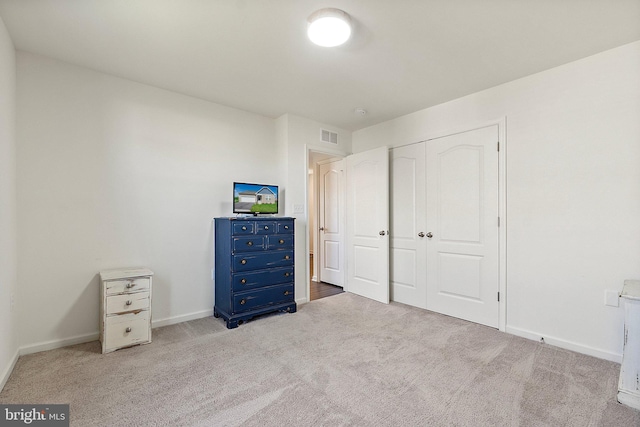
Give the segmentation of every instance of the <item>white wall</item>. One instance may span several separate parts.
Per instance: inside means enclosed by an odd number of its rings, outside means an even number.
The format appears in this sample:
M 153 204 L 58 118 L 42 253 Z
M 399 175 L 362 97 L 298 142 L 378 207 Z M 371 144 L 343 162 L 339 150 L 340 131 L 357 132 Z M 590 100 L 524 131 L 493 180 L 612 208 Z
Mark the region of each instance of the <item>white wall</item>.
M 623 309 L 603 305 L 605 289 L 621 291 L 624 279 L 640 279 L 640 105 L 640 41 L 615 49 L 355 132 L 353 136 L 354 153 L 383 145 L 396 146 L 418 141 L 439 133 L 506 117 L 507 129 L 507 331 L 536 339 L 543 336 L 547 342 L 619 362 L 622 349 Z
M 294 213 L 294 205 L 298 204 L 305 206 L 307 202 L 308 174 L 308 151 L 311 150 L 343 156 L 349 154 L 351 150 L 352 137 L 351 132 L 298 116 L 288 114 L 278 118 L 279 126 L 287 130 L 278 133 L 286 134 L 287 148 L 287 160 L 286 215 L 296 217 L 295 248 L 296 269 L 295 274 L 296 278 L 295 283 L 296 300 L 300 303 L 308 301 L 307 289 L 309 280 L 307 244 L 309 233 L 306 217 L 306 213 Z M 328 144 L 321 141 L 321 129 L 329 130 L 338 134 L 338 145 Z
M 17 253 L 16 242 L 16 177 L 15 158 L 16 154 L 15 131 L 16 74 L 15 49 L 3 22 L 0 17 L 0 389 L 1 391 L 17 358 L 18 349 L 15 316 L 16 311 L 11 308 L 11 297 L 15 294 L 17 281 L 16 274 Z
M 271 119 L 25 53 L 18 53 L 18 79 L 17 136 L 19 313 L 21 344 L 25 353 L 95 337 L 98 331 L 99 301 L 98 271 L 102 269 L 141 265 L 154 270 L 153 318 L 156 324 L 210 315 L 213 307 L 212 267 L 212 217 L 232 215 L 232 181 L 285 184 L 285 162 L 280 155 L 285 149 L 276 138 L 276 122 Z

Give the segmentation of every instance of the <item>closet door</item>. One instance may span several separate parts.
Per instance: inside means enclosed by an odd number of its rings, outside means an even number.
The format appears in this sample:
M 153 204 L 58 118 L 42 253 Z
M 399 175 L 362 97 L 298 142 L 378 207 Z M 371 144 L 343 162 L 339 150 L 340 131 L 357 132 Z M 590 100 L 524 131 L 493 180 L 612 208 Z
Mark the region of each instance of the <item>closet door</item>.
M 498 327 L 499 313 L 498 292 L 499 288 L 498 225 L 498 126 L 491 126 L 432 140 L 426 142 L 427 176 L 427 309 L 493 327 Z
M 426 257 L 426 227 L 425 199 L 426 195 L 425 186 L 425 142 L 395 148 L 390 151 L 390 270 L 391 300 L 422 308 L 427 308 Z
M 385 303 L 389 303 L 389 242 L 388 238 L 389 222 L 389 156 L 387 147 L 382 147 L 353 155 L 347 157 L 347 269 L 347 291 Z

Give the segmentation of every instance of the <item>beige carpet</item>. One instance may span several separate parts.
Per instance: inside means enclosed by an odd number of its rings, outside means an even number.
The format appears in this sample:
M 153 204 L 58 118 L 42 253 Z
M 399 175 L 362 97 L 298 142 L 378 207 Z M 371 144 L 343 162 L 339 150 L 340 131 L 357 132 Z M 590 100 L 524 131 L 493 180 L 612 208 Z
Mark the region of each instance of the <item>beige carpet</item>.
M 640 426 L 640 413 L 615 402 L 619 365 L 512 336 L 482 326 L 398 304 L 384 305 L 350 294 L 341 294 L 304 304 L 296 314 L 269 315 L 228 331 L 221 320 L 212 317 L 154 330 L 154 343 L 102 356 L 97 342 L 21 357 L 0 398 L 0 403 L 70 403 L 72 426 L 343 426 L 440 426 Z

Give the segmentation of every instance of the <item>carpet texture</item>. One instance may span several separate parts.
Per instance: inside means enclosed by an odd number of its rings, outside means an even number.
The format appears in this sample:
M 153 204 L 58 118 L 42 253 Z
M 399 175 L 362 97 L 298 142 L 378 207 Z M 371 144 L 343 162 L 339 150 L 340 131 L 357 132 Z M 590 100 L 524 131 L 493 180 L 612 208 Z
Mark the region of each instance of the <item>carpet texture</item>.
M 400 304 L 385 305 L 346 293 L 300 305 L 298 313 L 267 315 L 228 331 L 220 319 L 206 318 L 153 330 L 153 343 L 102 355 L 97 341 L 21 357 L 0 396 L 0 403 L 70 403 L 72 426 L 428 426 L 640 426 L 640 413 L 615 402 L 620 365 L 534 342 L 482 326 Z

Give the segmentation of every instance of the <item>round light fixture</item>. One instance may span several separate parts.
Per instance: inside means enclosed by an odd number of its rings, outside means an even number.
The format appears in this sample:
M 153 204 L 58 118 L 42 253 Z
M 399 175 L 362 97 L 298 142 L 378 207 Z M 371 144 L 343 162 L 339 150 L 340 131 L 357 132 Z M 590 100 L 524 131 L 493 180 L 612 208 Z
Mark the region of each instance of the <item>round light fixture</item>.
M 350 38 L 351 32 L 351 20 L 349 15 L 345 12 L 339 9 L 331 8 L 325 8 L 317 11 L 310 15 L 308 19 L 308 28 L 307 32 L 308 36 L 312 42 L 320 46 L 327 47 L 331 47 L 338 46 L 346 42 Z

